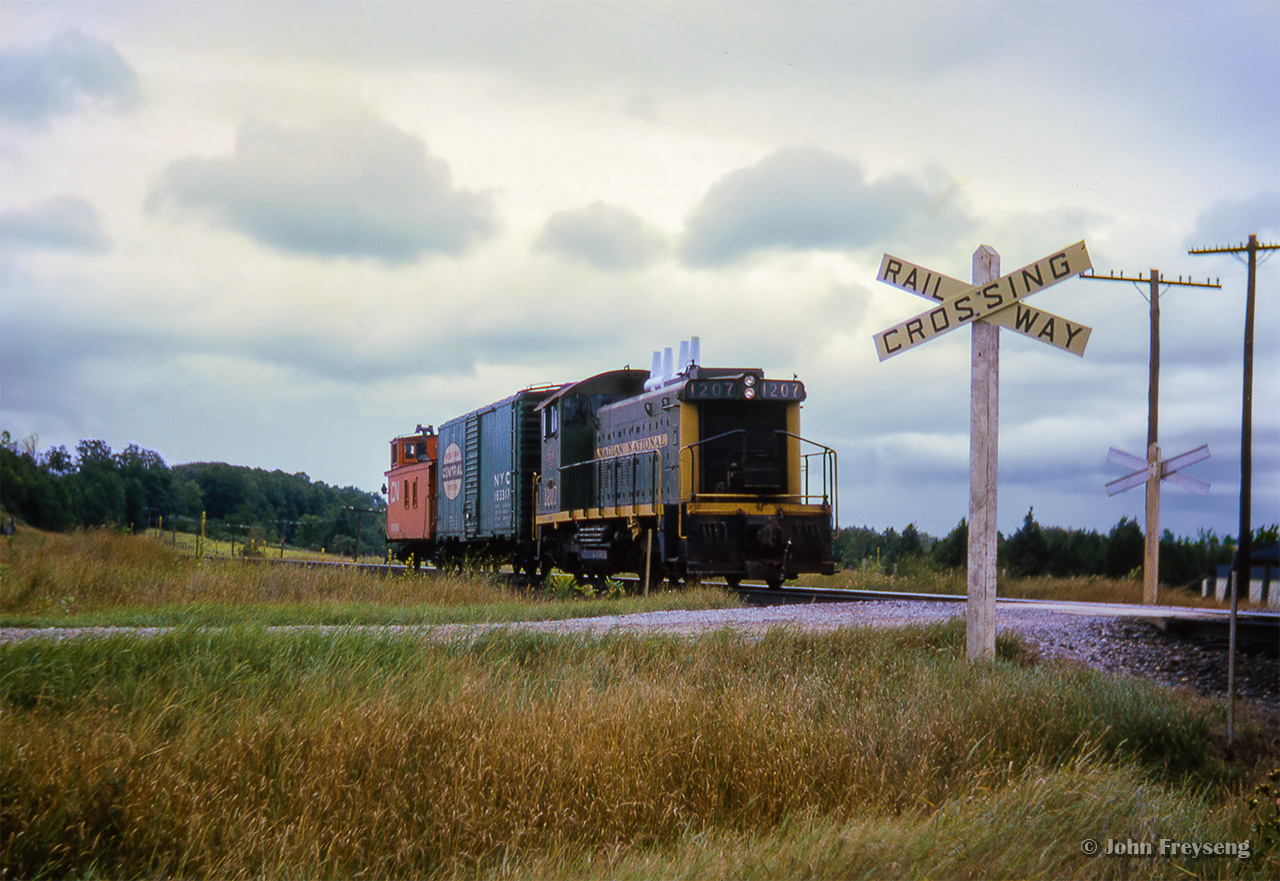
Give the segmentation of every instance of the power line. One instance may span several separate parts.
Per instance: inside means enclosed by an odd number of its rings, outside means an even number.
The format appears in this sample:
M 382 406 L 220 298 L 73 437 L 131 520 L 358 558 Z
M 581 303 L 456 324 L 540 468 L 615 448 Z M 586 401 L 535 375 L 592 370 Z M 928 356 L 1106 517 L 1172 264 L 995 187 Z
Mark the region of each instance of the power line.
M 1122 270 L 1118 276 L 1113 272 L 1104 277 L 1092 272 L 1080 275 L 1082 279 L 1105 281 L 1118 281 L 1132 283 L 1137 287 L 1139 283 L 1148 285 L 1149 293 L 1143 295 L 1150 305 L 1149 394 L 1147 447 L 1158 442 L 1158 406 L 1160 355 L 1160 342 L 1159 333 L 1160 311 L 1159 300 L 1162 284 L 1165 289 L 1177 286 L 1211 288 L 1222 288 L 1219 281 L 1196 282 L 1179 276 L 1177 281 L 1161 276 L 1160 271 L 1153 268 L 1148 276 L 1127 277 Z
M 675 28 L 601 0 L 590 0 L 594 5 L 669 35 L 717 53 L 802 86 L 814 89 L 840 101 L 869 110 L 896 121 L 925 129 L 960 144 L 997 155 L 1006 162 L 1022 165 L 1043 175 L 1073 180 L 1071 171 L 1061 163 L 1022 151 L 1018 146 L 982 137 L 975 130 L 963 128 L 902 106 L 900 102 L 885 99 L 829 75 L 811 70 L 665 12 L 636 4 L 648 14 L 673 23 Z M 1102 180 L 1087 184 L 1074 181 L 1078 189 L 1103 195 L 1132 206 L 1138 204 L 1136 199 L 1108 189 Z

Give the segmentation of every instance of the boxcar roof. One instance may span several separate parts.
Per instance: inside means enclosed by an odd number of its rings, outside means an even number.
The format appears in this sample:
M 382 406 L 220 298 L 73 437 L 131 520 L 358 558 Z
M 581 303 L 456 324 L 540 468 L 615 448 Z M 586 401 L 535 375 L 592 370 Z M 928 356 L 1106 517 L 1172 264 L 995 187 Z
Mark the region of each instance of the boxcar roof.
M 649 378 L 649 371 L 626 368 L 604 372 L 566 385 L 540 403 L 536 409 L 540 410 L 568 395 L 577 392 L 593 392 L 598 388 L 637 394 L 643 391 L 643 382 Z

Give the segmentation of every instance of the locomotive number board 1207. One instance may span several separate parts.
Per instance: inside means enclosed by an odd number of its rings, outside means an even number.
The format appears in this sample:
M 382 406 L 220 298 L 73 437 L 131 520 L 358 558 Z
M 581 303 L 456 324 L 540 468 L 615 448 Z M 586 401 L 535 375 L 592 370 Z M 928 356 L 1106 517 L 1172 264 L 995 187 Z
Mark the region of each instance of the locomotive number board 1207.
M 698 379 L 687 381 L 679 397 L 686 402 L 720 400 L 804 401 L 806 395 L 804 384 L 799 381 L 757 379 L 753 376 L 713 379 Z

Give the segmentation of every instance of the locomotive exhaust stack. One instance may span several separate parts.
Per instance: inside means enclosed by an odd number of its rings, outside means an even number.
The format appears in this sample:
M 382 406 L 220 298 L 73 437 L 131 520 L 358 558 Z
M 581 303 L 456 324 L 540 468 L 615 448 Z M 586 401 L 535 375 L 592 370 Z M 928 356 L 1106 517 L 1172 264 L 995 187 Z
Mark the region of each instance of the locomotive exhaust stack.
M 673 350 L 669 346 L 661 352 L 654 351 L 649 379 L 645 381 L 644 390 L 649 391 L 671 384 L 690 374 L 690 369 L 700 364 L 700 338 L 695 336 L 680 343 L 678 369 L 673 359 Z

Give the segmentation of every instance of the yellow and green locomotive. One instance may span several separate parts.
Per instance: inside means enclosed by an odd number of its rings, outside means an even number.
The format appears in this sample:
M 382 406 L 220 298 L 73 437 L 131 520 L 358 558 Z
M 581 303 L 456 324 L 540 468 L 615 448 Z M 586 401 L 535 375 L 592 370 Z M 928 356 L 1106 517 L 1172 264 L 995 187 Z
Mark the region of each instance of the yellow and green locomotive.
M 772 379 L 756 368 L 710 368 L 699 365 L 696 338 L 673 370 L 670 349 L 663 358 L 655 353 L 653 370 L 617 369 L 562 386 L 529 390 L 452 421 L 471 427 L 460 443 L 447 442 L 444 425 L 438 443 L 441 455 L 458 446 L 434 472 L 437 498 L 456 498 L 466 486 L 494 496 L 475 500 L 474 513 L 451 524 L 439 517 L 434 535 L 405 537 L 402 523 L 388 539 L 420 557 L 442 560 L 473 549 L 499 553 L 518 570 L 547 572 L 555 568 L 591 579 L 632 571 L 653 581 L 723 578 L 733 585 L 746 578 L 774 585 L 803 574 L 834 572 L 832 540 L 836 516 L 836 457 L 834 451 L 800 436 L 800 407 L 807 393 L 799 379 Z M 419 443 L 417 449 L 435 449 L 435 444 Z M 395 464 L 388 481 L 397 486 Z

